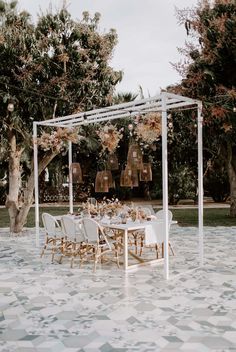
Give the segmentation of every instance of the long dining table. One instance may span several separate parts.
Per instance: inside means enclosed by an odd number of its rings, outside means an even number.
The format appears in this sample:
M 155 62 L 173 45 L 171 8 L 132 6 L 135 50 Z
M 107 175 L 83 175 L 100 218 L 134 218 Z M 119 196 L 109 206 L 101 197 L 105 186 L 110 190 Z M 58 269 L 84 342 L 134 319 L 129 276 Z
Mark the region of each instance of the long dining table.
M 122 243 L 123 255 L 123 267 L 125 271 L 137 268 L 144 265 L 152 265 L 157 264 L 163 262 L 164 258 L 154 259 L 154 258 L 146 260 L 129 249 L 128 237 L 129 233 L 137 231 L 143 231 L 144 239 L 147 244 L 151 244 L 160 243 L 158 240 L 158 234 L 163 233 L 164 227 L 164 221 L 161 219 L 156 219 L 151 221 L 145 220 L 141 222 L 133 221 L 128 221 L 125 223 L 113 223 L 112 219 L 108 221 L 104 219 L 96 219 L 99 223 L 104 229 L 117 230 L 123 233 L 123 238 Z M 136 264 L 129 264 L 129 255 L 136 260 Z M 74 218 L 75 222 L 80 221 L 82 217 Z M 55 216 L 56 219 L 60 221 L 62 216 Z M 172 221 L 172 224 L 177 224 L 177 221 Z
M 109 223 L 101 221 L 100 225 L 104 228 L 108 229 L 121 231 L 123 234 L 123 239 L 122 243 L 123 251 L 123 267 L 125 271 L 139 267 L 147 264 L 152 265 L 162 262 L 164 258 L 156 259 L 151 259 L 146 261 L 141 257 L 129 250 L 128 240 L 128 236 L 129 232 L 139 231 L 143 232 L 145 237 L 147 234 L 147 230 L 149 230 L 152 225 L 153 221 L 144 221 L 140 223 L 135 222 L 131 221 L 124 224 L 122 223 L 114 224 L 116 223 Z M 155 220 L 155 229 L 159 228 L 162 232 L 164 223 L 163 220 Z M 136 259 L 137 263 L 133 264 L 129 264 L 129 255 Z

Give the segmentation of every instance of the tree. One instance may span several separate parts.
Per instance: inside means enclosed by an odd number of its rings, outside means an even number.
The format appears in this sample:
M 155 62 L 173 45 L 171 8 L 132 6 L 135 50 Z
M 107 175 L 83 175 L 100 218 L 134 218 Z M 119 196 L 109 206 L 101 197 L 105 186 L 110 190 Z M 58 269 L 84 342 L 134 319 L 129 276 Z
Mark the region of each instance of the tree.
M 26 11 L 18 12 L 16 0 L 11 2 L 0 1 L 0 60 L 6 64 L 0 66 L 0 110 L 1 122 L 0 129 L 2 137 L 1 145 L 4 149 L 4 154 L 9 166 L 9 190 L 6 203 L 10 217 L 10 230 L 17 233 L 21 231 L 26 221 L 28 212 L 33 201 L 34 184 L 32 150 L 32 125 L 34 120 L 45 120 L 52 117 L 66 115 L 96 107 L 109 105 L 112 100 L 114 88 L 121 78 L 121 72 L 115 71 L 108 65 L 117 41 L 117 36 L 114 30 L 102 34 L 98 33 L 99 14 L 95 14 L 94 18 L 90 18 L 88 12 L 84 13 L 82 21 L 74 21 L 65 7 L 54 14 L 50 12 L 40 16 L 35 26 L 30 20 L 30 16 Z M 59 147 L 55 141 L 45 152 L 39 152 L 39 174 L 60 151 L 61 143 L 58 139 Z M 65 141 L 71 138 L 73 134 L 69 131 L 63 133 L 59 130 L 55 132 L 57 138 Z M 24 171 L 24 191 L 22 194 L 21 179 Z
M 125 103 L 133 101 L 137 98 L 138 94 L 135 94 L 131 92 L 119 92 L 116 94 L 114 94 L 113 99 L 113 104 L 118 104 Z
M 184 24 L 188 34 L 194 40 L 187 42 L 185 48 L 182 52 L 186 55 L 188 59 L 187 63 L 176 65 L 177 70 L 181 73 L 183 78 L 180 86 L 174 88 L 174 91 L 203 101 L 204 129 L 204 137 L 205 148 L 213 155 L 213 160 L 217 158 L 222 158 L 227 169 L 230 186 L 230 199 L 231 203 L 230 212 L 231 216 L 236 217 L 236 122 L 234 108 L 236 105 L 236 73 L 235 69 L 236 57 L 236 5 L 235 0 L 215 0 L 213 4 L 208 0 L 204 0 L 195 9 L 186 9 L 178 11 L 178 17 L 181 24 Z

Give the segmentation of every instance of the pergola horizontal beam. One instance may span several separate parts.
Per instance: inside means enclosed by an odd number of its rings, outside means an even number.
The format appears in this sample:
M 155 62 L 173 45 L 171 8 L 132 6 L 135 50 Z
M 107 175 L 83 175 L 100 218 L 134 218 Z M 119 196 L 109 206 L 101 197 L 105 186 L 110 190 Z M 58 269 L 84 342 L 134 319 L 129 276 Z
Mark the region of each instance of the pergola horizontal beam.
M 170 93 L 162 92 L 161 94 L 154 97 L 126 103 L 119 104 L 98 109 L 79 113 L 62 117 L 60 117 L 41 122 L 37 122 L 38 126 L 39 125 L 54 127 L 72 127 L 81 125 L 85 124 L 96 123 L 128 117 L 136 116 L 139 113 L 158 112 L 162 112 L 162 97 L 165 93 L 166 101 L 166 109 L 170 110 L 183 107 L 190 106 L 200 103 L 198 101 L 190 98 L 185 97 Z

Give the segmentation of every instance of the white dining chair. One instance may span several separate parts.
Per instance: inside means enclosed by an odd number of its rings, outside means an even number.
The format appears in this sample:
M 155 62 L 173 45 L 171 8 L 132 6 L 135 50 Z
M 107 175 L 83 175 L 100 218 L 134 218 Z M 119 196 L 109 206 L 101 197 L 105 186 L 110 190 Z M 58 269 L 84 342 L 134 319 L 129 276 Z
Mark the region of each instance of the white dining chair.
M 164 241 L 165 239 L 164 232 L 163 232 L 159 234 L 158 235 L 159 240 L 162 244 L 162 257 L 164 254 Z M 164 221 L 164 210 L 162 209 L 155 213 L 156 218 Z M 172 221 L 173 219 L 173 214 L 169 209 L 168 212 L 168 228 L 170 231 Z M 169 247 L 171 251 L 172 255 L 174 255 L 174 251 L 171 245 L 170 240 L 169 242 Z
M 45 232 L 45 241 L 40 257 L 42 258 L 45 252 L 48 248 L 49 245 L 51 247 L 50 248 L 52 256 L 52 263 L 54 259 L 54 255 L 57 247 L 57 244 L 61 245 L 63 243 L 64 237 L 61 227 L 59 223 L 56 219 L 55 217 L 48 213 L 43 213 L 42 216 L 42 220 Z
M 101 225 L 95 220 L 91 218 L 84 218 L 81 220 L 82 230 L 83 230 L 87 245 L 87 254 L 94 258 L 94 273 L 96 270 L 98 260 L 102 258 L 106 253 L 114 251 L 115 253 L 117 266 L 119 267 L 119 263 L 118 246 L 115 240 L 106 235 Z
M 141 257 L 144 248 L 151 248 L 149 249 L 155 248 L 157 260 L 159 257 L 159 253 L 160 251 L 163 258 L 164 254 L 164 243 L 165 239 L 164 230 L 164 224 L 157 224 L 154 227 L 155 223 L 154 222 L 152 231 L 155 230 L 155 239 L 154 243 L 149 244 L 145 244 L 145 235 L 143 232 L 140 239 L 140 255 Z M 162 220 L 164 223 L 164 210 L 162 209 L 155 213 L 155 215 L 150 215 L 148 218 L 152 221 L 158 220 Z M 170 228 L 173 217 L 173 213 L 169 210 L 168 211 L 168 227 L 170 231 Z M 172 254 L 174 256 L 174 252 L 170 242 L 169 243 L 169 248 Z
M 70 265 L 72 269 L 73 267 L 75 258 L 80 255 L 80 262 L 85 250 L 85 244 L 86 240 L 83 232 L 80 226 L 80 222 L 79 221 L 75 221 L 70 215 L 64 215 L 61 220 L 62 224 L 62 229 L 65 239 L 63 247 L 61 249 L 61 256 L 59 262 L 62 263 L 63 257 L 67 257 L 67 256 L 71 258 Z
M 160 210 L 158 210 L 155 214 L 156 218 L 159 219 L 164 220 L 164 210 L 162 209 Z M 169 228 L 170 230 L 171 223 L 173 218 L 173 214 L 169 209 L 168 211 L 168 223 Z

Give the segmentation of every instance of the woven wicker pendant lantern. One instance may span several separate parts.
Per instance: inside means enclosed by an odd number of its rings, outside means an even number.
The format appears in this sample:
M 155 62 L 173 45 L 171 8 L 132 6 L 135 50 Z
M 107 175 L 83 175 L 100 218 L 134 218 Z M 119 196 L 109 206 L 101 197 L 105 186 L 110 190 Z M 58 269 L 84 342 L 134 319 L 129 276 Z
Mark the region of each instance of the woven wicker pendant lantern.
M 99 192 L 103 193 L 109 192 L 109 183 L 108 176 L 105 175 L 104 177 L 103 172 L 105 171 L 98 171 L 96 175 L 95 184 L 95 192 Z
M 125 170 L 122 170 L 120 176 L 120 186 L 123 187 L 124 187 L 124 174 Z
M 132 187 L 132 171 L 130 169 L 126 169 L 121 171 L 120 184 L 121 187 Z
M 135 169 L 131 169 L 129 165 L 127 165 L 125 169 L 125 172 L 129 175 L 127 176 L 131 177 L 132 185 L 131 187 L 137 187 L 139 186 L 139 182 L 138 171 Z
M 136 170 L 132 170 L 132 187 L 139 187 L 139 182 L 138 171 Z
M 83 183 L 82 175 L 82 171 L 81 168 L 80 163 L 71 163 L 70 170 L 71 177 L 72 181 L 72 183 Z
M 142 169 L 143 161 L 142 151 L 141 151 L 140 147 L 136 144 L 131 144 L 128 151 L 127 161 L 128 165 L 131 169 L 138 170 Z
M 105 171 L 100 171 L 102 172 L 102 176 L 103 180 L 108 180 L 108 186 L 109 188 L 113 188 L 114 186 L 113 180 L 112 178 L 112 174 L 110 170 L 103 170 Z
M 143 167 L 140 171 L 140 181 L 152 181 L 152 172 L 151 163 L 143 163 Z
M 110 170 L 117 170 L 119 169 L 119 165 L 117 156 L 114 154 L 110 154 L 108 157 L 107 164 L 107 168 Z

